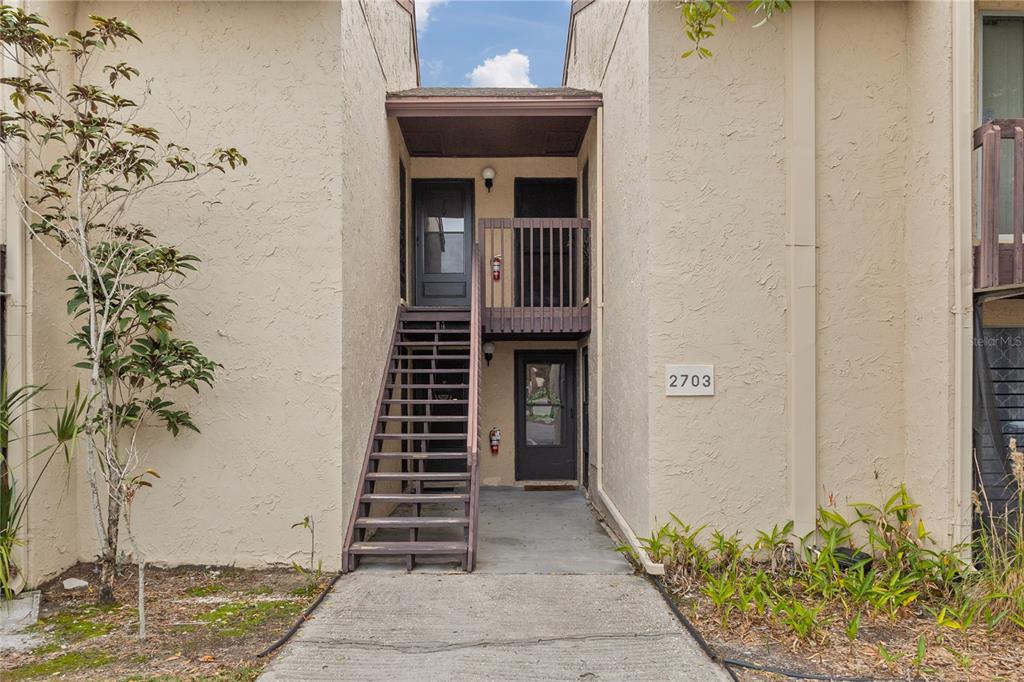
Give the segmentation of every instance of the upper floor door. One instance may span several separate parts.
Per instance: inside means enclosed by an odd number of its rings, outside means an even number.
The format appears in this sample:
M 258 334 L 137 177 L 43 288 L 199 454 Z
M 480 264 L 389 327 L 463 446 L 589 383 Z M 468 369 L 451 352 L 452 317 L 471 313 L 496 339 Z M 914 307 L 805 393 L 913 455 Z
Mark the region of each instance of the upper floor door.
M 443 306 L 468 307 L 470 302 L 473 232 L 473 180 L 413 180 L 414 215 L 414 237 L 415 261 L 413 304 L 419 306 Z

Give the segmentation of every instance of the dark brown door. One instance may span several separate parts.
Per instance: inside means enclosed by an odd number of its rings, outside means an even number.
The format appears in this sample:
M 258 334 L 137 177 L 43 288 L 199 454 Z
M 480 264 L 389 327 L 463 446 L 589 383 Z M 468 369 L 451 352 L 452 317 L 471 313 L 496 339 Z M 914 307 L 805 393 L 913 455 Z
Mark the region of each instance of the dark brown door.
M 514 270 L 513 275 L 516 279 L 513 285 L 516 306 L 542 306 L 577 305 L 570 296 L 571 284 L 567 277 L 558 285 L 546 282 L 551 273 L 569 272 L 571 255 L 575 250 L 575 230 L 560 231 L 562 244 L 544 242 L 538 232 L 536 240 L 532 230 L 525 233 L 516 230 L 515 251 L 537 267 L 530 267 L 523 273 Z M 576 178 L 516 178 L 514 186 L 515 218 L 576 218 L 577 188 Z M 527 278 L 523 284 L 518 281 L 521 276 Z M 520 246 L 519 239 L 524 239 L 525 243 Z
M 472 245 L 473 239 L 473 182 L 469 180 L 420 180 L 413 183 L 415 214 L 415 287 L 413 302 L 418 306 L 469 306 Z
M 516 480 L 576 480 L 575 367 L 575 351 L 517 351 L 516 356 Z

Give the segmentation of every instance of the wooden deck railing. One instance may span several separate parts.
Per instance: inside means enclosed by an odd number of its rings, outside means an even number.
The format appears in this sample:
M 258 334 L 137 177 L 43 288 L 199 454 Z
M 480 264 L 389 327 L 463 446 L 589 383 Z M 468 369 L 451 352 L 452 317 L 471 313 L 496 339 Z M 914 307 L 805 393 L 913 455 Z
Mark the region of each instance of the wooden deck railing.
M 974 244 L 975 290 L 1024 285 L 1024 118 L 989 121 L 974 131 L 974 150 L 981 149 L 980 177 L 978 203 L 979 233 Z M 1011 150 L 1013 159 L 1010 184 L 1003 184 L 1001 176 L 1004 156 Z M 1004 188 L 1008 188 L 1012 199 L 1012 207 L 1006 216 L 1001 216 L 1001 205 L 1006 199 Z M 1003 229 L 1006 219 L 1010 221 L 1009 230 Z M 1001 240 L 1001 233 L 1006 234 L 1005 242 Z
M 482 317 L 485 332 L 491 335 L 548 335 L 580 336 L 590 331 L 589 284 L 589 259 L 585 257 L 589 246 L 590 220 L 575 218 L 553 218 L 549 219 L 482 219 L 478 222 L 481 256 L 479 266 L 482 283 Z M 493 266 L 496 258 L 500 260 L 500 278 L 493 278 Z
M 479 467 L 480 417 L 480 399 L 482 336 L 482 295 L 479 244 L 474 243 L 472 250 L 472 265 L 470 295 L 470 347 L 467 435 L 466 445 L 468 454 L 470 507 L 467 531 L 467 571 L 474 571 L 477 545 L 479 506 Z

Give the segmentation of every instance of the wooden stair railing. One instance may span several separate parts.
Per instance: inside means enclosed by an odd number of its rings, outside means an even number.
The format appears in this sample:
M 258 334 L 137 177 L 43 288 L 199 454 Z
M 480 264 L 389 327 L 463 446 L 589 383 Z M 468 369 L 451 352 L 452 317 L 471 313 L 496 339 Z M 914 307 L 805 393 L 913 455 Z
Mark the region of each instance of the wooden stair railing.
M 360 559 L 367 556 L 404 557 L 406 569 L 413 569 L 418 557 L 430 556 L 459 562 L 466 571 L 474 569 L 479 489 L 478 459 L 479 415 L 480 335 L 478 298 L 479 277 L 474 266 L 471 309 L 398 307 L 389 355 L 384 372 L 343 547 L 342 570 L 348 572 L 357 569 Z
M 467 532 L 467 571 L 473 571 L 475 566 L 478 531 L 479 503 L 479 445 L 481 425 L 480 406 L 481 361 L 482 345 L 482 322 L 481 318 L 483 298 L 482 277 L 479 249 L 479 243 L 475 240 L 473 245 L 471 262 L 470 313 L 470 349 L 467 434 L 466 447 L 469 454 L 470 492 L 470 508 Z

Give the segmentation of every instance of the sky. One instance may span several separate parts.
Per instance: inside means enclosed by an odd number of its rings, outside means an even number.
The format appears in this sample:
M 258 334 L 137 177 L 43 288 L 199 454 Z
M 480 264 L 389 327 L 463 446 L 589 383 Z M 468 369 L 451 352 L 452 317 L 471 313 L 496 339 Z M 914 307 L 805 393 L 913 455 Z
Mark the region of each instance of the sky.
M 569 0 L 416 0 L 419 54 L 421 62 L 421 82 L 422 86 L 531 87 L 560 87 L 570 7 Z

